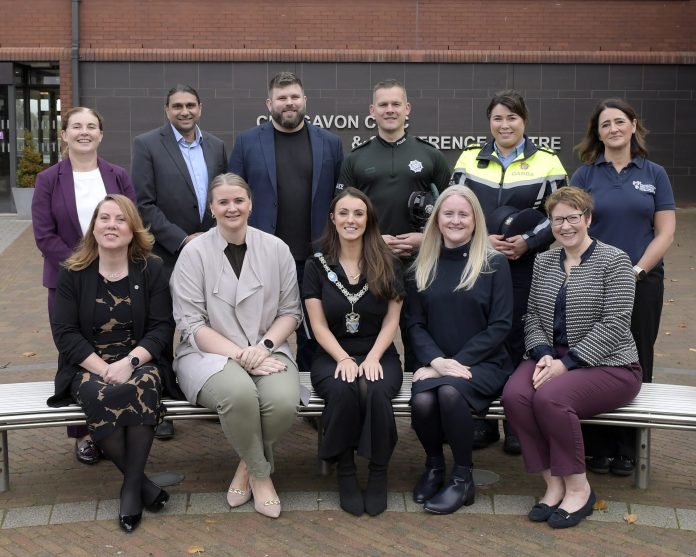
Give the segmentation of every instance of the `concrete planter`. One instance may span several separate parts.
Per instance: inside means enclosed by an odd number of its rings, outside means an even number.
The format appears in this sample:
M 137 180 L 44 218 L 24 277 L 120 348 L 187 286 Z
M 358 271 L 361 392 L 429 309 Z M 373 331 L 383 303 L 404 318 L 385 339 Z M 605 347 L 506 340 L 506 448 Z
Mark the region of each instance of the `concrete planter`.
M 17 211 L 17 218 L 23 220 L 31 220 L 31 208 L 34 192 L 34 188 L 23 188 L 11 187 L 15 207 Z

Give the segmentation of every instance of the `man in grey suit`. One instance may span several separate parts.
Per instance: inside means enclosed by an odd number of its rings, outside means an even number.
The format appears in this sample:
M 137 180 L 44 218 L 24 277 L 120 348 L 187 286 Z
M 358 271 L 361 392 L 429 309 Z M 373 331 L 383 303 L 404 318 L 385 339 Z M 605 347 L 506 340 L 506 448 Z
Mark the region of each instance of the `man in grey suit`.
M 227 163 L 224 142 L 211 134 L 200 130 L 198 126 L 202 111 L 202 104 L 196 90 L 188 85 L 177 85 L 168 92 L 165 104 L 165 113 L 169 122 L 162 127 L 150 131 L 136 137 L 133 144 L 131 174 L 138 201 L 138 207 L 145 224 L 149 226 L 156 240 L 154 252 L 161 257 L 170 273 L 182 247 L 196 236 L 212 227 L 214 223 L 206 200 L 208 186 L 214 177 L 226 171 Z
M 164 109 L 169 123 L 136 137 L 133 142 L 131 176 L 137 196 L 140 214 L 155 238 L 154 252 L 161 257 L 168 272 L 172 271 L 180 250 L 190 240 L 211 228 L 214 223 L 207 201 L 208 183 L 219 174 L 226 172 L 227 161 L 224 143 L 214 135 L 201 131 L 198 126 L 202 111 L 202 106 L 197 90 L 187 85 L 177 85 L 168 91 Z M 174 436 L 173 422 L 165 421 L 156 428 L 155 436 L 160 439 L 167 439 Z

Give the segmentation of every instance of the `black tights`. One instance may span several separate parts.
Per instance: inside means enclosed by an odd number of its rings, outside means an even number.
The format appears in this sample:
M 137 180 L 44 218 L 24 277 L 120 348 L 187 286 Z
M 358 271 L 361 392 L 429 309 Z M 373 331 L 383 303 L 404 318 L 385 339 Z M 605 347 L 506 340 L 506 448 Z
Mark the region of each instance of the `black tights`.
M 120 495 L 120 515 L 134 515 L 142 511 L 143 503 L 148 504 L 152 503 L 160 491 L 159 487 L 146 477 L 144 471 L 154 436 L 154 426 L 130 426 L 117 429 L 107 437 L 96 443 L 110 461 L 114 463 L 123 475 L 123 482 Z
M 437 388 L 416 394 L 411 400 L 412 412 L 412 423 L 419 439 L 423 446 L 428 457 L 438 457 L 443 455 L 443 443 L 447 440 L 452 451 L 455 463 L 462 466 L 472 467 L 472 452 L 474 419 L 471 414 L 471 410 L 467 402 L 455 388 L 449 385 L 443 385 Z

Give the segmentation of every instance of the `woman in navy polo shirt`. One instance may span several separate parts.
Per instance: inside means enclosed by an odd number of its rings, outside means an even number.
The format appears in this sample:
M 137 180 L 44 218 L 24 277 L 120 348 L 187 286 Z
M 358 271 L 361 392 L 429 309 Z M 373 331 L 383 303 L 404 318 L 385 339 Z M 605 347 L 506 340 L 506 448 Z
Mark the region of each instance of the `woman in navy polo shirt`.
M 659 327 L 664 293 L 664 275 L 663 258 L 673 241 L 676 223 L 674 198 L 670 181 L 663 167 L 647 159 L 648 153 L 645 140 L 648 130 L 644 127 L 634 109 L 624 99 L 606 99 L 598 104 L 591 114 L 585 136 L 577 148 L 580 158 L 585 164 L 576 171 L 571 180 L 571 184 L 582 188 L 592 194 L 595 206 L 591 231 L 592 237 L 621 249 L 629 255 L 637 280 L 631 327 L 631 331 L 637 346 L 644 382 L 652 382 L 654 347 Z M 617 475 L 630 475 L 634 468 L 634 432 L 629 428 L 612 428 L 617 434 L 610 439 L 605 427 L 601 436 L 587 428 L 587 444 L 596 446 L 588 451 L 593 457 L 588 464 L 589 469 L 598 473 L 612 472 Z

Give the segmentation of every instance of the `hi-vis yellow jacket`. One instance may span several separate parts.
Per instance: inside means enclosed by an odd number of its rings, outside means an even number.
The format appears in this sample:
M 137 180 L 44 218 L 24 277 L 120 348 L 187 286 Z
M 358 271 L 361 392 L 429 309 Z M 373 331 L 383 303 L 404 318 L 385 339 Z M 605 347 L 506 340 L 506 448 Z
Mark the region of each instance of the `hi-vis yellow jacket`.
M 566 172 L 560 160 L 553 150 L 537 146 L 529 139 L 525 137 L 524 151 L 504 170 L 495 152 L 493 140 L 485 144 L 471 144 L 464 150 L 456 163 L 451 184 L 464 184 L 472 189 L 481 203 L 486 218 L 488 219 L 495 209 L 505 205 L 515 207 L 520 210 L 534 208 L 545 214 L 543 205 L 546 198 L 558 188 L 567 184 Z M 522 234 L 529 247 L 529 255 L 545 249 L 552 243 L 553 239 L 548 219 L 534 229 Z

